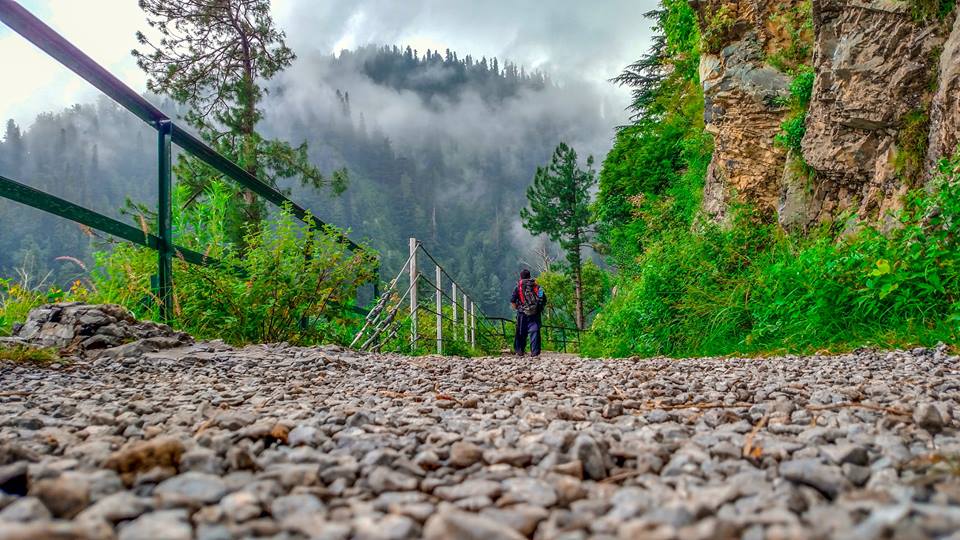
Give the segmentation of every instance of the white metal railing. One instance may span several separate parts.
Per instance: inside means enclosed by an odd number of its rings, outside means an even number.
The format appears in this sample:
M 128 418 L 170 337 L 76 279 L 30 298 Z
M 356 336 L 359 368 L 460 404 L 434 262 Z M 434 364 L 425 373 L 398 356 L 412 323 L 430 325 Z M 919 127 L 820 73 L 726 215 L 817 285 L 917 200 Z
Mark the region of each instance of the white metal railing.
M 364 324 L 351 343 L 351 347 L 375 351 L 389 350 L 415 352 L 422 351 L 421 343 L 435 341 L 437 354 L 442 354 L 455 343 L 467 346 L 473 351 L 491 352 L 501 348 L 502 333 L 498 332 L 464 287 L 458 284 L 423 245 L 415 238 L 409 238 L 409 255 L 399 273 L 387 286 L 366 318 Z M 434 322 L 435 337 L 421 334 L 420 324 Z M 420 262 L 433 264 L 434 268 L 434 279 L 429 279 L 421 269 Z M 431 290 L 433 294 L 420 298 L 420 288 Z M 401 294 L 399 289 L 401 281 L 407 281 L 408 285 Z M 402 330 L 409 325 L 409 338 L 402 336 Z M 423 313 L 432 314 L 435 317 L 421 318 Z M 422 254 L 425 260 L 419 261 L 418 254 Z M 449 284 L 449 295 L 443 288 Z

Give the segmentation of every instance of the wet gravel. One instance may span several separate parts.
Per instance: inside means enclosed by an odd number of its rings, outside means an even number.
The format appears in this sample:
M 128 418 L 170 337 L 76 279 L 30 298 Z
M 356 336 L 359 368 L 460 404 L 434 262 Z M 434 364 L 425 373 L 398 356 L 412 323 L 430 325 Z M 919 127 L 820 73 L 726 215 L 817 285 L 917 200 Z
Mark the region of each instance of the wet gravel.
M 587 360 L 569 356 L 470 359 L 363 354 L 336 348 L 299 348 L 280 345 L 233 349 L 216 341 L 151 352 L 138 351 L 47 367 L 0 363 L 0 539 L 49 538 L 191 539 L 284 538 L 539 538 L 960 538 L 960 439 L 957 435 L 960 361 L 944 347 L 891 352 L 859 351 L 849 355 L 753 359 L 639 360 Z

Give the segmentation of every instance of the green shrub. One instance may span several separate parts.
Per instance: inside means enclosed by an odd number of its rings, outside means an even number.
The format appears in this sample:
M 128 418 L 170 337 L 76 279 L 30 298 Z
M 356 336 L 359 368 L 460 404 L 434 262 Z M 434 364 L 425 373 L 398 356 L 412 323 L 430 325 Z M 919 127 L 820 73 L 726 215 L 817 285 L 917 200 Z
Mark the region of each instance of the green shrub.
M 926 110 L 918 110 L 907 114 L 904 118 L 897 137 L 897 149 L 894 160 L 895 172 L 899 178 L 911 185 L 917 185 L 921 177 L 928 147 L 929 117 Z
M 789 9 L 781 3 L 772 11 L 768 21 L 772 26 L 785 30 L 789 36 L 789 42 L 787 46 L 770 54 L 767 59 L 769 63 L 779 70 L 785 73 L 794 73 L 810 63 L 813 49 L 813 35 L 812 2 L 806 0 Z
M 810 102 L 815 78 L 815 74 L 812 68 L 806 67 L 799 70 L 791 82 L 790 89 L 790 93 L 792 98 L 799 107 L 806 108 Z
M 811 68 L 803 68 L 795 76 L 790 85 L 790 96 L 788 103 L 792 111 L 781 124 L 781 132 L 774 137 L 775 144 L 792 151 L 797 158 L 802 156 L 801 142 L 805 134 L 805 122 L 808 107 L 811 99 L 815 75 Z
M 921 22 L 942 21 L 952 12 L 956 5 L 956 0 L 909 0 L 911 14 L 916 22 Z
M 838 236 L 838 230 L 823 229 L 807 237 L 785 235 L 775 227 L 756 220 L 747 207 L 735 209 L 735 221 L 729 229 L 708 225 L 698 232 L 678 227 L 647 247 L 635 272 L 620 279 L 619 292 L 595 319 L 585 352 L 596 356 L 658 355 L 687 356 L 741 354 L 778 351 L 809 352 L 823 349 L 844 350 L 866 345 L 895 346 L 931 345 L 939 341 L 956 343 L 960 336 L 960 150 L 951 162 L 943 165 L 937 191 L 931 194 L 921 190 L 910 193 L 900 216 L 901 226 L 885 233 L 873 227 L 864 227 L 853 236 Z
M 702 42 L 705 51 L 716 54 L 721 50 L 728 39 L 730 33 L 736 22 L 736 17 L 731 11 L 728 4 L 724 4 L 718 9 L 707 14 L 706 25 L 702 32 Z
M 801 153 L 802 149 L 801 145 L 805 132 L 805 125 L 806 113 L 789 117 L 781 125 L 781 132 L 775 136 L 775 143 L 787 149 L 792 150 L 796 153 Z
M 230 249 L 221 255 L 222 267 L 204 267 L 181 265 L 176 282 L 177 318 L 198 337 L 218 337 L 232 343 L 266 343 L 284 341 L 301 344 L 332 341 L 342 334 L 336 327 L 349 323 L 344 307 L 355 298 L 358 287 L 372 279 L 375 260 L 365 251 L 352 252 L 337 238 L 338 231 L 302 224 L 287 211 L 282 211 L 279 216 L 257 229 L 248 231 L 244 239 L 245 250 Z
M 376 262 L 372 251 L 366 248 L 352 252 L 340 240 L 341 231 L 298 221 L 286 209 L 246 234 L 242 251 L 229 242 L 223 224 L 229 191 L 222 184 L 213 183 L 200 201 L 175 213 L 174 234 L 178 244 L 218 259 L 221 264 L 215 267 L 193 266 L 179 259 L 174 260 L 174 315 L 170 324 L 199 338 L 220 338 L 234 344 L 288 341 L 292 343 L 348 342 L 359 320 L 350 309 L 359 286 L 372 280 Z M 160 300 L 154 292 L 151 278 L 157 271 L 156 252 L 123 242 L 112 244 L 94 254 L 96 265 L 90 273 L 88 286 L 79 281 L 68 291 L 35 291 L 9 281 L 0 281 L 0 332 L 8 333 L 12 324 L 23 320 L 30 308 L 52 301 L 82 301 L 119 304 L 131 310 L 138 318 L 158 320 Z M 174 191 L 175 208 L 181 208 L 189 195 L 182 186 Z

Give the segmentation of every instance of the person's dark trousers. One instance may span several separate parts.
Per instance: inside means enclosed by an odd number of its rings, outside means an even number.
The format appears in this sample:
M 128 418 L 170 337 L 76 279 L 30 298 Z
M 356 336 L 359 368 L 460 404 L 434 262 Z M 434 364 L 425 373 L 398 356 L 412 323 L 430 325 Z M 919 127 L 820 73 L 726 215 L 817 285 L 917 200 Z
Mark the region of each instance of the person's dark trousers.
M 529 337 L 531 355 L 536 356 L 540 354 L 541 350 L 540 322 L 539 317 L 532 317 L 520 312 L 517 318 L 514 346 L 514 352 L 521 355 L 525 353 L 527 337 Z

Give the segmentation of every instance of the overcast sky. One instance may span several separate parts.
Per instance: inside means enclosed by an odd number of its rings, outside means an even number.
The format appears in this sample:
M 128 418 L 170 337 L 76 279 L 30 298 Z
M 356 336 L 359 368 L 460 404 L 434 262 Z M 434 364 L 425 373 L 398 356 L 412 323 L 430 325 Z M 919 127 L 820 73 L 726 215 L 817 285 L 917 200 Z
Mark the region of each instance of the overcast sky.
M 410 45 L 420 50 L 451 48 L 461 55 L 492 56 L 513 61 L 529 69 L 542 69 L 560 83 L 592 84 L 626 107 L 628 93 L 605 82 L 649 48 L 650 23 L 641 15 L 656 6 L 653 0 L 273 0 L 276 23 L 287 32 L 289 46 L 301 54 L 316 51 L 328 53 L 367 44 Z M 144 89 L 145 80 L 129 53 L 136 46 L 134 32 L 147 26 L 135 0 L 20 0 L 23 5 L 138 91 Z M 10 118 L 27 127 L 37 113 L 93 100 L 98 92 L 0 23 L 0 64 L 5 82 L 0 87 L 0 121 Z

